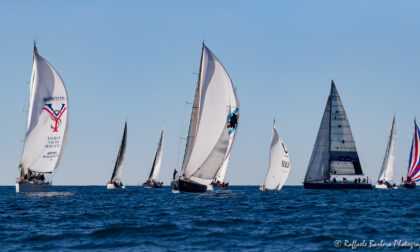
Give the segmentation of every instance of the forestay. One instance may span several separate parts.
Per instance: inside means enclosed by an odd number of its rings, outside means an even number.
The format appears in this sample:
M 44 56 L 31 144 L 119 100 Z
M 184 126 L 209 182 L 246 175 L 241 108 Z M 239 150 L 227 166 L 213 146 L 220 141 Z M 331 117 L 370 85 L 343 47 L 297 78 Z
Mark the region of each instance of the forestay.
M 36 47 L 34 48 L 33 67 L 30 86 L 30 94 L 29 109 L 24 148 L 20 165 L 22 169 L 28 169 L 34 172 L 47 173 L 52 173 L 60 161 L 66 142 L 69 122 L 68 117 L 68 99 L 66 89 L 63 81 L 55 69 L 42 57 L 38 53 Z

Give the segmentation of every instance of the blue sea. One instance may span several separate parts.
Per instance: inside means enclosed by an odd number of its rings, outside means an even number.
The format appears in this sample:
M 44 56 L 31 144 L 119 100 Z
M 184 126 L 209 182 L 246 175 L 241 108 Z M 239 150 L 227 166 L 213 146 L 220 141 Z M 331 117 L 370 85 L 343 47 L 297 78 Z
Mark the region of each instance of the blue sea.
M 338 249 L 351 251 L 350 243 L 359 250 L 383 249 L 410 251 L 409 245 L 394 245 L 397 241 L 409 243 L 416 250 L 420 250 L 415 244 L 420 241 L 420 190 L 339 190 L 335 191 L 319 190 L 305 190 L 300 186 L 286 186 L 281 191 L 271 192 L 260 192 L 256 186 L 231 186 L 226 190 L 211 191 L 204 194 L 172 193 L 169 187 L 158 189 L 147 189 L 130 185 L 124 190 L 107 191 L 105 186 L 55 186 L 51 193 L 25 194 L 16 194 L 13 187 L 0 187 L 0 251 L 70 251 L 74 250 L 113 251 L 285 251 L 289 250 L 306 251 L 325 251 Z

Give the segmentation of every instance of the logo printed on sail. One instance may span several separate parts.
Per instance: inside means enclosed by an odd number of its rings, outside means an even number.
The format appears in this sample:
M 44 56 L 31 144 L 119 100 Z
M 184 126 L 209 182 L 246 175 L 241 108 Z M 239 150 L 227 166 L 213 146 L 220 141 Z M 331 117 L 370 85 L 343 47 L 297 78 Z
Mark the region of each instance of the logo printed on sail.
M 233 133 L 236 129 L 238 125 L 238 120 L 239 116 L 238 112 L 238 108 L 237 107 L 234 111 L 227 116 L 227 127 L 229 130 L 229 135 Z
M 44 104 L 47 106 L 43 108 L 43 109 L 49 113 L 51 118 L 54 122 L 54 125 L 51 125 L 51 129 L 53 129 L 53 132 L 58 132 L 58 128 L 60 127 L 61 123 L 61 116 L 63 115 L 67 108 L 64 103 L 63 105 L 62 103 L 61 109 L 57 110 L 54 110 L 52 106 L 52 104 Z

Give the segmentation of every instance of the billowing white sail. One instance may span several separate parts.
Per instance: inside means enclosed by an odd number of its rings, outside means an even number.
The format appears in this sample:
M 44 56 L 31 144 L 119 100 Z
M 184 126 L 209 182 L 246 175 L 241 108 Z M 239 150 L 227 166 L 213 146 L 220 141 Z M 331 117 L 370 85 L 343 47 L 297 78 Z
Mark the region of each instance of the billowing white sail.
M 217 58 L 207 47 L 203 45 L 199 82 L 196 91 L 196 98 L 194 102 L 189 134 L 187 141 L 186 152 L 184 156 L 184 177 L 193 180 L 200 181 L 200 183 L 210 184 L 230 152 L 229 144 L 231 135 L 236 131 L 239 115 L 239 111 L 237 99 L 234 88 L 229 76 L 221 63 Z
M 274 121 L 273 126 L 273 130 L 271 143 L 270 150 L 270 160 L 269 167 L 264 183 L 264 189 L 273 190 L 280 190 L 288 177 L 290 171 L 291 165 L 289 155 L 284 142 L 278 134 L 276 126 Z
M 68 116 L 68 101 L 66 89 L 63 81 L 55 69 L 42 57 L 38 53 L 36 46 L 34 49 L 33 68 L 30 87 L 30 95 L 29 110 L 24 147 L 20 165 L 21 169 L 28 169 L 33 172 L 46 173 L 52 173 L 57 166 L 62 156 L 68 133 L 68 127 L 69 123 Z
M 342 103 L 334 82 L 332 80 L 330 93 L 314 147 L 305 178 L 305 182 L 311 182 L 324 180 L 330 178 L 330 175 L 359 175 L 363 174 L 351 129 Z
M 111 182 L 121 182 L 121 178 L 124 160 L 125 158 L 126 147 L 127 135 L 127 122 L 125 122 L 124 131 L 121 143 L 118 154 L 117 158 L 113 172 L 111 179 Z
M 390 134 L 386 151 L 381 170 L 380 174 L 378 178 L 378 181 L 382 180 L 383 181 L 388 181 L 388 182 L 392 181 L 393 177 L 394 164 L 395 156 L 396 134 L 396 128 L 395 115 L 394 115 Z
M 153 164 L 152 169 L 149 176 L 149 180 L 157 180 L 157 178 L 158 178 L 161 166 L 163 149 L 164 137 L 164 129 L 162 129 L 160 138 L 154 161 Z

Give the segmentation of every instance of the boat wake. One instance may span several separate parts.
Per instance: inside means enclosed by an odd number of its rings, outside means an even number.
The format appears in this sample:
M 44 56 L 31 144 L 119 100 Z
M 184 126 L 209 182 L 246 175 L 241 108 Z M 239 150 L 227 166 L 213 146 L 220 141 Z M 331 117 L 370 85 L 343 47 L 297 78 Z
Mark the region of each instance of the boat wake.
M 48 197 L 65 196 L 72 196 L 76 194 L 76 192 L 31 192 L 29 193 L 24 193 L 25 196 L 36 197 Z

